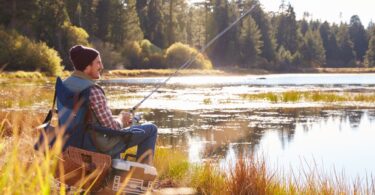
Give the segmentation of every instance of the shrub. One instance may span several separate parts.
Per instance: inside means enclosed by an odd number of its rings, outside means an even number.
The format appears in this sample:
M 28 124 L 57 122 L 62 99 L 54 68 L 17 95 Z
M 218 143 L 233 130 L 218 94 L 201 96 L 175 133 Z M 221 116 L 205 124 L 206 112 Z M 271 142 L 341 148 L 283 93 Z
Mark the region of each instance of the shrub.
M 162 53 L 162 49 L 161 49 L 155 45 L 150 42 L 149 40 L 145 39 L 140 42 L 140 47 L 142 48 L 142 52 L 144 56 L 150 56 L 152 54 L 157 53 L 161 54 Z
M 0 28 L 0 36 L 2 39 L 0 42 L 0 65 L 3 66 L 4 70 L 18 70 L 37 71 L 41 71 L 45 72 L 49 76 L 61 74 L 62 70 L 61 59 L 58 54 L 55 50 L 48 47 L 45 43 L 41 42 L 37 43 L 23 36 L 19 35 L 15 32 L 7 32 Z
M 145 69 L 155 68 L 159 69 L 162 68 L 166 68 L 165 62 L 162 49 L 153 44 L 148 40 L 145 39 L 140 42 L 141 51 L 140 62 L 142 64 L 133 65 L 134 68 L 147 68 Z
M 208 58 L 201 54 L 195 49 L 188 46 L 188 45 L 179 42 L 172 44 L 166 51 L 165 57 L 166 59 L 166 63 L 169 68 L 178 68 L 189 60 L 195 57 L 195 59 L 189 67 L 189 68 L 202 69 L 212 69 L 212 64 L 210 60 Z
M 124 64 L 126 68 L 131 68 L 129 69 L 135 68 L 141 64 L 142 63 L 142 59 L 141 55 L 142 53 L 142 49 L 140 45 L 137 41 L 131 41 L 133 42 L 128 42 L 124 43 L 122 51 L 121 50 L 122 55 L 126 57 L 125 62 Z

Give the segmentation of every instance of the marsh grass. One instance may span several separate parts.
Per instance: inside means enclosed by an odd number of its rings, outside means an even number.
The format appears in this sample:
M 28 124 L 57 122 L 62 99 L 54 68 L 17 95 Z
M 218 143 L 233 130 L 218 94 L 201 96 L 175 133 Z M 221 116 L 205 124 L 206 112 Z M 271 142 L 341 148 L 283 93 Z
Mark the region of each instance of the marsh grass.
M 268 101 L 273 103 L 284 102 L 294 103 L 297 102 L 324 102 L 328 103 L 341 102 L 366 102 L 370 103 L 375 102 L 375 95 L 371 94 L 353 93 L 346 92 L 346 93 L 325 92 L 319 91 L 304 92 L 292 91 L 285 91 L 287 92 L 275 93 L 269 92 L 265 93 L 253 94 L 241 94 L 240 97 L 247 100 L 263 100 Z
M 175 73 L 177 69 L 139 69 L 135 70 L 111 70 L 104 74 L 104 76 L 109 77 L 127 77 L 148 76 L 168 76 Z M 225 74 L 225 72 L 220 70 L 211 70 L 191 69 L 183 69 L 178 72 L 178 75 L 221 75 Z
M 27 120 L 32 117 L 26 113 L 22 114 L 18 113 L 20 115 L 8 114 L 3 115 L 1 126 L 0 133 L 2 136 L 0 138 L 0 188 L 2 194 L 36 194 L 34 193 L 46 194 L 57 193 L 56 189 L 51 188 L 51 180 L 58 160 L 56 157 L 59 153 L 59 148 L 61 148 L 61 142 L 57 142 L 56 147 L 50 150 L 46 150 L 46 156 L 39 152 L 34 151 L 33 146 L 34 142 L 33 135 L 34 133 L 32 127 L 38 117 L 35 117 L 34 120 Z
M 19 83 L 9 83 L 0 85 L 0 106 L 2 109 L 9 108 L 24 108 L 31 107 L 39 103 L 48 103 L 49 106 L 52 102 L 53 96 L 53 90 L 48 90 L 48 87 L 37 85 L 33 82 L 33 84 L 29 85 L 16 85 Z M 40 90 L 43 88 L 45 90 Z

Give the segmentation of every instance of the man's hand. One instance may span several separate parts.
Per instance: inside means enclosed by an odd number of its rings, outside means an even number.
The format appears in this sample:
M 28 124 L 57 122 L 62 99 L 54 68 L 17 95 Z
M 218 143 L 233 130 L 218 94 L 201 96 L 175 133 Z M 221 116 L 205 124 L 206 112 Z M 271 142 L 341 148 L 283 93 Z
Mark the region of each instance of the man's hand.
M 133 116 L 132 115 L 130 112 L 122 111 L 120 114 L 120 119 L 122 122 L 125 128 L 126 127 L 127 127 L 131 125 Z

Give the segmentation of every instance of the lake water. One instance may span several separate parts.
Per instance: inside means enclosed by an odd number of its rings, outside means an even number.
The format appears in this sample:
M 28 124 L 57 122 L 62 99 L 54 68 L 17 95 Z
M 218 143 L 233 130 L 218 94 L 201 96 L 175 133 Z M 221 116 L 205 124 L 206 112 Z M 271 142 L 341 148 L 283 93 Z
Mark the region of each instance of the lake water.
M 141 105 L 145 120 L 155 122 L 160 128 L 159 147 L 167 147 L 180 148 L 186 152 L 191 162 L 201 162 L 207 159 L 218 159 L 222 166 L 230 164 L 240 151 L 251 150 L 267 159 L 267 164 L 274 168 L 281 168 L 287 172 L 291 169 L 295 172 L 302 170 L 306 171 L 307 167 L 312 166 L 324 172 L 339 172 L 353 178 L 369 176 L 375 172 L 375 154 L 371 150 L 375 145 L 375 104 L 362 102 L 316 102 L 274 103 L 263 100 L 246 100 L 240 97 L 241 94 L 252 94 L 268 92 L 303 91 L 325 91 L 337 93 L 352 93 L 373 94 L 375 90 L 375 74 L 281 74 L 283 75 L 241 76 L 217 76 L 179 77 L 173 78 Z M 164 76 L 154 78 L 136 78 L 107 80 L 102 82 L 106 89 L 112 97 L 111 107 L 122 109 L 132 107 L 152 91 L 155 86 L 166 80 Z
M 201 76 L 177 77 L 173 78 L 142 104 L 138 112 L 143 113 L 143 120 L 152 122 L 159 126 L 159 134 L 158 147 L 170 147 L 179 149 L 187 153 L 190 161 L 200 163 L 208 159 L 216 159 L 223 166 L 230 164 L 236 158 L 238 153 L 244 151 L 253 151 L 257 154 L 265 157 L 269 166 L 276 168 L 282 167 L 287 173 L 290 168 L 297 172 L 306 169 L 306 164 L 330 172 L 334 170 L 345 173 L 349 177 L 364 177 L 375 173 L 375 154 L 372 150 L 375 146 L 375 105 L 371 102 L 282 102 L 273 103 L 266 100 L 250 100 L 242 98 L 242 94 L 254 94 L 270 92 L 302 91 L 300 92 L 323 91 L 341 94 L 375 94 L 375 74 L 281 74 L 279 75 L 232 76 Z M 130 109 L 139 102 L 153 90 L 155 86 L 165 81 L 166 77 L 129 78 L 105 80 L 99 81 L 106 92 L 111 109 L 116 113 L 123 109 Z M 24 103 L 22 109 L 18 104 L 6 103 L 1 105 L 11 105 L 1 108 L 1 112 L 9 112 L 20 109 L 41 112 L 46 111 L 50 106 L 45 97 L 52 96 L 53 83 L 46 85 L 37 84 L 35 87 L 12 84 L 11 88 L 15 91 L 10 93 L 8 84 L 4 83 L 0 86 L 2 91 L 0 98 L 8 100 L 12 93 L 23 94 L 21 98 L 33 94 L 39 94 L 49 89 L 49 94 L 33 95 L 32 104 Z M 32 94 L 24 91 L 33 89 Z

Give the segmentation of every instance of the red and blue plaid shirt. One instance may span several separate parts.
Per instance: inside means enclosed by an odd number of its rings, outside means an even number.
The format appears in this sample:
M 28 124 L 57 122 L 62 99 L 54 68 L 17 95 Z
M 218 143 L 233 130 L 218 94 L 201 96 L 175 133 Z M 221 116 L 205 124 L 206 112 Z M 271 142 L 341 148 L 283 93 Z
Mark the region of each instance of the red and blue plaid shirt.
M 98 121 L 102 126 L 114 129 L 121 129 L 122 125 L 120 121 L 116 120 L 113 116 L 111 111 L 108 106 L 106 97 L 105 96 L 103 92 L 99 87 L 100 86 L 93 86 L 95 87 L 91 87 L 89 99 L 90 101 L 90 107 L 94 113 Z

